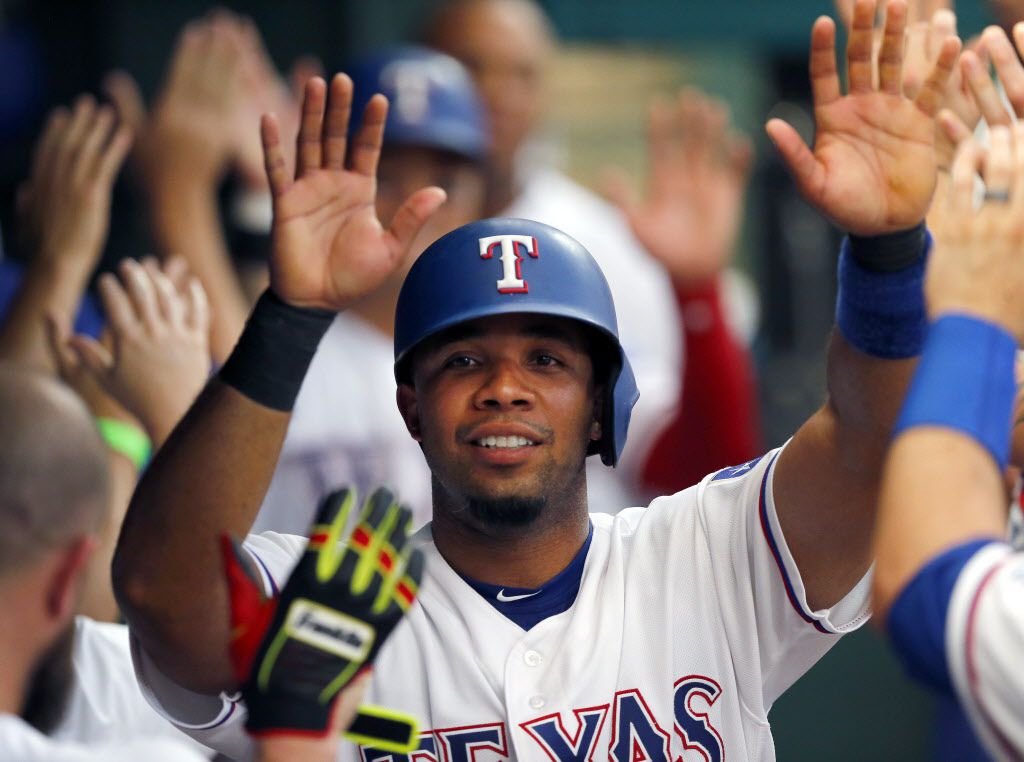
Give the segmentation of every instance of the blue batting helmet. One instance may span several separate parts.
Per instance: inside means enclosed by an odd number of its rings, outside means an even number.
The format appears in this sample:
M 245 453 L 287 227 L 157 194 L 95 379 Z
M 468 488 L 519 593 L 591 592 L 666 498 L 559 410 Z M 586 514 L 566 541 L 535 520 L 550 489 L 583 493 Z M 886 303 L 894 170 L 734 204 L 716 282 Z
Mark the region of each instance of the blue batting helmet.
M 409 380 L 408 360 L 413 349 L 425 339 L 457 324 L 487 316 L 515 313 L 539 314 L 571 319 L 587 325 L 608 343 L 611 359 L 607 377 L 598 381 L 605 385 L 603 438 L 591 444 L 590 453 L 599 453 L 604 464 L 614 466 L 624 447 L 632 409 L 639 396 L 634 375 L 619 341 L 614 303 L 608 284 L 596 261 L 580 243 L 553 227 L 526 219 L 496 218 L 469 223 L 449 233 L 429 246 L 413 265 L 404 282 L 397 302 L 394 340 L 396 377 L 400 382 Z
M 372 96 L 379 92 L 388 98 L 390 106 L 384 134 L 384 144 L 400 144 L 446 150 L 472 160 L 480 160 L 485 156 L 490 139 L 484 111 L 468 71 L 455 58 L 417 45 L 383 48 L 357 61 L 346 70 L 353 81 L 354 86 L 351 128 L 358 126 L 360 115 Z

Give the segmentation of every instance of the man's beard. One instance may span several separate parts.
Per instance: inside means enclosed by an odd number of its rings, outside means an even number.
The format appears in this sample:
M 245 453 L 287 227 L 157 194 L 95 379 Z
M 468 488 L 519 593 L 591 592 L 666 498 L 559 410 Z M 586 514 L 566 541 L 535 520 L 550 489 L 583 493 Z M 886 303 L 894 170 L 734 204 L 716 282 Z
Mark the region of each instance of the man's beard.
M 40 659 L 31 678 L 27 697 L 21 715 L 24 720 L 43 734 L 48 734 L 54 730 L 63 718 L 71 691 L 73 676 L 72 659 L 75 627 L 72 621 L 66 629 Z
M 522 527 L 533 523 L 542 513 L 547 503 L 546 496 L 532 497 L 511 496 L 500 498 L 489 498 L 469 497 L 468 502 L 468 510 L 473 517 L 485 525 L 511 527 Z

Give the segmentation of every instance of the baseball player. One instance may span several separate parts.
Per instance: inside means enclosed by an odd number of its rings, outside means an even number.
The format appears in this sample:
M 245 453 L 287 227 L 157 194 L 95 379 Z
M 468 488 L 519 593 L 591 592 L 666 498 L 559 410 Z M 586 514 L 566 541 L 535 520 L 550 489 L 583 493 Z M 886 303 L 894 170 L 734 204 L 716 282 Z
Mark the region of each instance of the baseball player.
M 998 759 L 1017 760 L 1024 756 L 1024 727 L 1019 716 L 1024 694 L 1019 645 L 1024 633 L 1024 555 L 1006 540 L 1007 503 L 1004 473 L 1010 460 L 1010 434 L 1017 392 L 1015 364 L 1024 326 L 1019 296 L 1024 280 L 1019 245 L 1024 194 L 1024 125 L 991 127 L 988 155 L 971 137 L 962 142 L 955 157 L 949 201 L 936 211 L 935 250 L 929 266 L 926 288 L 932 322 L 920 363 L 898 420 L 881 492 L 874 599 L 895 648 L 914 675 L 941 693 L 957 697 L 988 750 Z M 974 207 L 974 180 L 982 166 L 986 192 L 979 209 Z
M 557 42 L 543 10 L 531 0 L 463 1 L 438 3 L 425 34 L 427 43 L 461 60 L 472 73 L 490 118 L 492 139 L 488 156 L 487 215 L 533 219 L 563 230 L 585 246 L 605 273 L 615 301 L 620 337 L 629 354 L 642 392 L 633 414 L 633 434 L 617 470 L 604 469 L 595 459 L 588 469 L 588 500 L 593 511 L 614 513 L 636 497 L 640 468 L 659 431 L 672 416 L 680 396 L 684 350 L 680 314 L 669 277 L 638 241 L 624 215 L 617 208 L 567 176 L 537 151 L 536 136 L 545 115 L 549 75 Z
M 835 25 L 824 17 L 813 25 L 811 63 L 819 131 L 813 152 L 786 123 L 772 120 L 767 128 L 808 200 L 851 233 L 841 260 L 842 295 L 829 363 L 829 400 L 786 445 L 746 464 L 709 475 L 698 486 L 615 515 L 588 514 L 585 461 L 589 453 L 614 466 L 623 449 L 636 390 L 629 359 L 620 346 L 610 291 L 594 261 L 580 244 L 558 230 L 524 219 L 494 219 L 471 223 L 439 239 L 420 256 L 405 280 L 396 311 L 395 350 L 399 410 L 432 471 L 434 522 L 420 533 L 427 566 L 417 605 L 377 659 L 369 697 L 421 718 L 420 750 L 407 757 L 363 746 L 364 760 L 774 759 L 767 714 L 774 700 L 837 640 L 866 620 L 870 542 L 880 467 L 892 418 L 923 336 L 923 221 L 934 187 L 934 113 L 960 43 L 949 39 L 917 100 L 901 95 L 898 82 L 906 4 L 890 2 L 879 84 L 871 82 L 873 0 L 859 0 L 848 52 L 851 93 L 841 95 L 834 51 Z M 248 754 L 239 713 L 223 694 L 236 684 L 223 652 L 227 598 L 206 541 L 220 531 L 247 532 L 277 457 L 301 378 L 333 316 L 398 269 L 418 229 L 444 199 L 438 188 L 413 193 L 386 230 L 373 215 L 374 173 L 387 103 L 371 98 L 351 147 L 345 143 L 351 82 L 342 75 L 307 83 L 295 178 L 284 166 L 276 120 L 265 116 L 262 128 L 274 208 L 272 285 L 254 310 L 239 345 L 145 474 L 133 501 L 115 559 L 114 582 L 133 633 L 138 677 L 165 713 L 190 724 L 192 733 L 234 757 Z M 267 533 L 248 537 L 246 547 L 272 590 L 298 557 L 302 538 Z

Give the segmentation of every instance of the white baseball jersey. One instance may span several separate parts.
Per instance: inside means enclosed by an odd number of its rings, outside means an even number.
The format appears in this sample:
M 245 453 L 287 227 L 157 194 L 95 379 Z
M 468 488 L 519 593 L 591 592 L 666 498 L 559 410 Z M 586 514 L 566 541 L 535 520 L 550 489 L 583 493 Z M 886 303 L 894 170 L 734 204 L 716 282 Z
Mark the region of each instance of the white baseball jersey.
M 15 715 L 0 714 L 0 757 L 7 762 L 139 762 L 202 762 L 206 759 L 185 743 L 166 738 L 144 739 L 110 743 L 102 742 L 87 744 L 65 741 L 58 741 L 44 735 Z
M 291 533 L 305 533 L 322 498 L 333 489 L 347 485 L 366 495 L 383 483 L 395 490 L 413 511 L 416 527 L 430 520 L 430 474 L 418 445 L 407 431 L 396 405 L 392 339 L 348 312 L 338 316 L 322 340 L 301 388 L 278 464 L 253 531 L 268 530 Z
M 427 566 L 418 601 L 382 650 L 375 666 L 368 701 L 410 712 L 421 719 L 420 751 L 408 758 L 367 749 L 348 748 L 343 759 L 490 762 L 501 760 L 773 760 L 774 752 L 767 714 L 776 698 L 846 633 L 866 622 L 869 584 L 867 577 L 830 610 L 810 611 L 802 582 L 779 527 L 772 496 L 775 451 L 756 461 L 712 475 L 688 490 L 615 515 L 591 514 L 592 537 L 572 607 L 525 630 L 500 613 L 445 562 L 423 529 Z M 136 672 L 156 705 L 171 718 L 185 718 L 196 738 L 230 755 L 246 758 L 252 751 L 242 729 L 244 710 L 230 699 L 189 693 L 164 678 L 135 644 Z M 258 560 L 271 590 L 285 580 L 306 542 L 303 538 L 269 533 L 248 538 L 247 548 Z
M 946 656 L 956 694 L 983 742 L 997 759 L 1020 760 L 1024 755 L 1024 606 L 1024 554 L 1004 543 L 994 542 L 979 550 L 964 566 L 954 586 L 948 609 L 946 627 Z
M 73 680 L 66 710 L 61 722 L 48 736 L 44 736 L 14 715 L 0 715 L 0 758 L 11 762 L 37 760 L 146 760 L 150 762 L 208 759 L 209 753 L 156 713 L 144 699 L 132 669 L 127 628 L 122 625 L 99 623 L 84 617 L 76 617 L 72 658 Z

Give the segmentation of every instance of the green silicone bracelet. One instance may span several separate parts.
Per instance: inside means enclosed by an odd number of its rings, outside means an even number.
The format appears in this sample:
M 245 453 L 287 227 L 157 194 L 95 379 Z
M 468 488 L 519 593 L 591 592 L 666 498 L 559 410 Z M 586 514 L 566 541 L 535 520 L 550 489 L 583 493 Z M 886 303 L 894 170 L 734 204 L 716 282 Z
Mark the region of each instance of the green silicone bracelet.
M 148 462 L 152 449 L 149 437 L 137 426 L 120 420 L 104 417 L 97 417 L 96 422 L 100 435 L 111 450 L 125 456 L 133 463 L 137 470 L 141 470 Z

